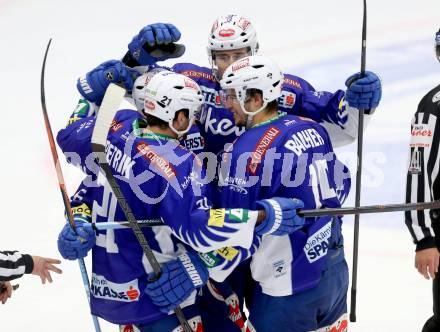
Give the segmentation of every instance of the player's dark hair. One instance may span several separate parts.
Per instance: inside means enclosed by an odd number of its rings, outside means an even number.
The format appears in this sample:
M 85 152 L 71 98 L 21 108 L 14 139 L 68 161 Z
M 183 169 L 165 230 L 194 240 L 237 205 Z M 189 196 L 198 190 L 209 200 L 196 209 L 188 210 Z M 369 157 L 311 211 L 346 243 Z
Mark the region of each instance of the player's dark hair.
M 169 127 L 168 123 L 154 116 L 149 114 L 145 114 L 146 120 L 148 125 L 151 126 L 158 127 L 161 129 L 166 129 Z M 186 117 L 189 118 L 189 110 L 187 109 L 182 109 L 178 111 L 175 114 L 173 121 L 177 119 L 179 113 L 182 112 L 183 112 Z
M 271 112 L 278 111 L 278 99 L 275 99 L 267 104 L 266 109 L 267 111 Z M 250 98 L 255 97 L 256 94 L 259 94 L 261 98 L 262 96 L 263 95 L 261 90 L 252 88 L 253 89 L 248 89 L 246 90 L 247 98 Z

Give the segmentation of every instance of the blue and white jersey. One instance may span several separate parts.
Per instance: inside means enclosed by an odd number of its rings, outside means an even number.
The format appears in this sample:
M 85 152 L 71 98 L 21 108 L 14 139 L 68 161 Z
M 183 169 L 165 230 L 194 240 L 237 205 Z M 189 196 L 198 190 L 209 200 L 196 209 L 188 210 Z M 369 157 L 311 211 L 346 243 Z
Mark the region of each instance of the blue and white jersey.
M 317 123 L 309 119 L 291 115 L 282 115 L 247 130 L 223 153 L 219 176 L 219 184 L 221 188 L 218 201 L 226 206 L 254 208 L 256 200 L 267 199 L 274 197 L 286 197 L 297 198 L 303 201 L 306 209 L 325 208 L 338 208 L 348 194 L 351 182 L 349 171 L 336 157 L 326 130 Z M 339 218 L 325 217 L 306 218 L 306 226 L 288 236 L 277 237 L 269 235 L 263 237 L 261 245 L 252 258 L 251 269 L 253 278 L 260 283 L 264 293 L 274 296 L 286 296 L 312 288 L 319 282 L 322 270 L 326 267 L 328 249 L 335 244 L 342 245 L 342 238 L 340 233 L 342 220 Z
M 168 227 L 158 226 L 141 229 L 160 264 L 173 259 L 190 247 L 215 260 L 214 268 L 221 262 L 231 257 L 223 247 L 238 251 L 241 255 L 233 255 L 233 259 L 249 257 L 255 250 L 253 231 L 258 212 L 245 209 L 212 209 L 208 195 L 209 187 L 203 182 L 204 170 L 198 158 L 175 140 L 165 136 L 142 132 L 139 113 L 132 110 L 122 110 L 117 113 L 109 131 L 106 147 L 107 160 L 122 191 L 137 219 L 162 219 Z M 115 324 L 144 323 L 164 317 L 143 293 L 147 282 L 147 275 L 152 269 L 131 229 L 97 231 L 96 245 L 92 251 L 93 265 L 91 308 L 93 313 Z M 100 173 L 91 149 L 91 139 L 96 117 L 81 117 L 90 113 L 84 109 L 81 115 L 76 112 L 65 129 L 58 132 L 57 141 L 69 162 L 79 167 L 88 175 L 73 198 L 74 206 L 85 205 L 91 207 L 92 222 L 121 221 L 126 219 L 104 176 Z M 183 305 L 195 302 L 193 296 Z M 220 268 L 222 274 L 228 273 Z
M 295 75 L 285 74 L 281 96 L 278 101 L 280 111 L 286 113 L 310 118 L 326 127 L 332 139 L 333 144 L 338 146 L 350 143 L 355 140 L 357 133 L 358 110 L 350 107 L 346 103 L 344 97 L 346 92 L 339 90 L 333 93 L 322 91 L 316 91 L 312 85 L 305 80 Z M 189 77 L 198 83 L 202 90 L 205 100 L 199 119 L 200 123 L 198 127 L 194 127 L 189 135 L 192 139 L 182 143 L 191 150 L 191 144 L 196 147 L 196 153 L 202 149 L 194 140 L 200 140 L 198 132 L 203 139 L 205 151 L 217 154 L 224 149 L 224 145 L 233 141 L 244 132 L 244 127 L 236 126 L 231 112 L 222 106 L 219 93 L 221 89 L 220 85 L 212 73 L 212 69 L 195 65 L 190 63 L 177 63 L 169 69 Z M 368 122 L 369 114 L 364 119 Z

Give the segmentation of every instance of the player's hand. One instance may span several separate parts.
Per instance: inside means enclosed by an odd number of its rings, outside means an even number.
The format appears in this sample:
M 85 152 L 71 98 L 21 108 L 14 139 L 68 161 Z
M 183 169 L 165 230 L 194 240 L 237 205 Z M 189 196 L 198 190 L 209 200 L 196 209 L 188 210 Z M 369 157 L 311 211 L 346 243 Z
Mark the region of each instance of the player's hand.
M 173 24 L 163 23 L 155 23 L 144 27 L 132 40 L 129 44 L 128 47 L 131 54 L 137 61 L 140 65 L 150 65 L 167 59 L 181 57 L 185 51 L 185 45 L 175 43 L 180 39 L 181 33 Z
M 9 283 L 11 282 L 5 281 L 7 282 L 2 282 L 0 285 L 0 289 L 2 289 L 1 293 L 0 294 L 0 301 L 3 303 L 1 304 L 5 304 L 9 298 L 11 298 L 13 290 L 12 285 Z
M 134 82 L 140 73 L 133 69 L 126 66 L 120 60 L 110 60 L 101 64 L 89 72 L 84 76 L 79 78 L 77 82 L 77 89 L 83 97 L 89 101 L 100 105 L 107 89 L 110 83 L 115 83 L 120 84 L 129 92 L 132 90 Z
M 181 255 L 175 260 L 167 262 L 162 265 L 162 273 L 159 279 L 148 283 L 145 292 L 151 299 L 154 304 L 159 307 L 160 312 L 168 313 L 184 301 L 197 289 L 205 285 L 209 277 L 208 270 L 196 253 L 188 252 Z
M 280 236 L 292 233 L 304 225 L 304 218 L 297 215 L 297 210 L 304 207 L 304 203 L 298 199 L 292 199 L 280 197 L 272 197 L 274 198 L 257 201 L 255 202 L 258 207 L 262 207 L 266 213 L 266 219 L 261 223 L 255 227 L 255 234 L 260 235 L 268 234 L 273 235 Z
M 79 220 L 75 220 L 76 228 L 76 233 L 67 222 L 65 225 L 59 235 L 57 243 L 58 245 L 58 249 L 63 258 L 73 260 L 85 257 L 90 249 L 95 245 L 96 241 L 96 237 L 94 231 L 91 227 L 88 227 L 88 223 Z
M 438 271 L 439 264 L 440 254 L 437 248 L 428 248 L 420 251 L 416 251 L 415 260 L 415 267 L 419 273 L 423 275 L 427 280 L 435 278 L 435 275 Z
M 50 272 L 51 271 L 61 275 L 62 271 L 62 270 L 56 267 L 54 264 L 59 264 L 62 262 L 59 260 L 50 258 L 46 258 L 38 256 L 32 256 L 33 262 L 34 262 L 34 266 L 33 270 L 31 274 L 33 274 L 39 276 L 43 284 L 45 284 L 46 280 L 50 283 L 52 283 L 52 278 Z
M 381 99 L 382 93 L 382 86 L 380 78 L 374 73 L 369 71 L 366 71 L 364 78 L 360 78 L 360 73 L 353 74 L 346 80 L 345 84 L 347 87 L 345 98 L 349 106 L 359 109 L 366 110 L 374 109 L 378 106 Z

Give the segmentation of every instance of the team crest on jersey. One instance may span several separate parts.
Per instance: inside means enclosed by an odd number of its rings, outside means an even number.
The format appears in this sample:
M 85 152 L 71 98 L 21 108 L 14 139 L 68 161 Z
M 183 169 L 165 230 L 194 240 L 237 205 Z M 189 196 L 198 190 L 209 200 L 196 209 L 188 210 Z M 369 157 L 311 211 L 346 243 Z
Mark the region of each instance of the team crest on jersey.
M 138 301 L 140 293 L 138 285 L 138 281 L 139 280 L 135 279 L 126 283 L 114 283 L 108 280 L 103 276 L 101 276 L 93 273 L 91 287 L 91 292 L 94 297 L 107 300 L 123 302 L 131 302 Z

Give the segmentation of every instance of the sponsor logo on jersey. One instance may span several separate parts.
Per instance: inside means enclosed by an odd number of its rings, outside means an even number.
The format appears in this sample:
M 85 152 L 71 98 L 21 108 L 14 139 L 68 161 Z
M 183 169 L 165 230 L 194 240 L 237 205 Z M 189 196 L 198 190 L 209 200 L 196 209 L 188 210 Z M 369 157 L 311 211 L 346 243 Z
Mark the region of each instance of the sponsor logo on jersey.
M 303 89 L 302 88 L 299 82 L 293 79 L 287 78 L 285 77 L 283 81 L 283 84 L 286 85 L 286 84 L 299 89 Z
M 327 252 L 331 235 L 332 222 L 330 220 L 326 225 L 321 228 L 316 232 L 309 237 L 303 249 L 309 262 L 312 263 L 321 258 L 325 256 Z
M 215 107 L 221 107 L 221 99 L 218 91 L 217 90 L 204 87 L 202 87 L 202 89 L 204 100 L 204 104 L 207 105 L 211 105 Z
M 234 35 L 235 33 L 234 29 L 222 29 L 219 31 L 219 35 L 222 37 L 230 37 Z
M 91 209 L 84 203 L 79 206 L 74 207 L 73 206 L 71 210 L 73 215 L 77 214 L 81 214 L 87 216 L 91 216 Z
M 317 147 L 321 146 L 325 144 L 324 140 L 318 132 L 313 128 L 309 128 L 298 132 L 294 134 L 292 134 L 292 138 L 287 141 L 284 145 L 284 147 L 293 152 L 298 156 L 299 156 L 309 148 Z
M 106 157 L 107 161 L 112 168 L 126 178 L 129 179 L 130 174 L 130 170 L 135 163 L 131 158 L 122 152 L 119 148 L 107 141 L 105 149 Z
M 248 193 L 247 189 L 245 189 L 247 182 L 246 180 L 242 178 L 232 177 L 227 176 L 223 178 L 220 173 L 219 178 L 219 186 L 227 186 L 234 191 L 243 194 L 248 194 Z M 224 158 L 226 154 L 223 154 Z
M 222 257 L 229 261 L 231 261 L 238 255 L 239 251 L 236 249 L 232 247 L 223 247 L 223 248 L 216 250 L 216 253 Z
M 192 282 L 195 287 L 198 287 L 203 286 L 203 282 L 198 272 L 188 255 L 185 253 L 186 254 L 179 255 L 178 258 L 180 260 L 184 267 Z
M 160 170 L 165 176 L 168 179 L 174 178 L 177 175 L 172 165 L 167 161 L 156 153 L 146 142 L 140 142 L 136 145 L 136 149 L 145 159 L 150 161 L 150 163 Z
M 429 124 L 416 124 L 412 126 L 411 135 L 411 139 L 410 146 L 413 147 L 430 147 L 432 142 L 433 135 L 434 129 L 429 126 Z
M 180 73 L 188 77 L 198 79 L 202 78 L 210 81 L 215 82 L 216 81 L 214 76 L 211 74 L 200 71 L 194 70 L 187 70 Z
M 278 100 L 278 104 L 282 107 L 288 108 L 292 108 L 294 106 L 296 99 L 296 95 L 295 93 L 283 90 L 281 95 Z
M 200 181 L 199 180 L 198 174 L 195 172 L 191 172 L 189 175 L 184 177 L 184 180 L 182 184 L 181 183 L 182 189 L 186 189 L 189 185 L 191 183 L 194 185 L 192 186 L 197 186 L 199 187 L 203 185 L 204 184 Z
M 432 137 L 432 132 L 428 125 L 426 124 L 422 124 L 420 125 L 414 125 L 411 132 L 411 136 L 414 137 Z
M 257 144 L 252 154 L 251 159 L 247 167 L 247 169 L 251 174 L 255 174 L 258 166 L 262 161 L 262 159 L 272 143 L 279 135 L 281 133 L 279 129 L 275 127 L 270 127 L 263 135 Z
M 103 276 L 93 274 L 92 278 L 91 287 L 91 292 L 94 297 L 109 300 L 123 302 L 131 302 L 138 301 L 140 293 L 138 285 L 138 281 L 139 280 L 135 279 L 126 283 L 114 283 L 108 280 Z
M 214 114 L 217 111 L 211 107 L 204 107 L 200 121 L 203 125 L 206 132 L 210 132 L 216 135 L 228 136 L 232 134 L 239 136 L 245 131 L 245 127 L 241 127 L 235 126 L 234 122 L 227 118 L 217 119 Z
M 203 260 L 204 264 L 209 268 L 215 267 L 218 263 L 220 259 L 215 255 L 211 252 L 207 253 L 199 253 L 199 257 Z
M 412 174 L 416 174 L 420 173 L 422 169 L 421 164 L 421 151 L 418 151 L 418 149 L 415 149 L 412 153 L 411 159 L 410 162 L 408 169 L 408 172 Z
M 247 58 L 244 58 L 235 62 L 232 66 L 232 72 L 234 72 L 246 67 L 248 67 L 250 65 L 249 62 L 249 57 L 245 57 Z
M 113 120 L 110 127 L 110 131 L 113 133 L 115 133 L 120 130 L 123 126 L 123 124 L 122 123 L 115 120 Z
M 200 133 L 196 132 L 197 133 L 188 134 L 183 141 L 183 145 L 189 150 L 194 151 L 200 150 L 204 148 L 204 140 Z
M 224 209 L 210 209 L 210 217 L 208 221 L 208 226 L 210 226 L 223 227 L 225 219 L 226 210 Z
M 281 261 L 274 262 L 272 265 L 273 272 L 273 276 L 276 278 L 280 277 L 286 274 L 287 272 L 287 265 L 285 261 L 283 260 L 279 260 Z

